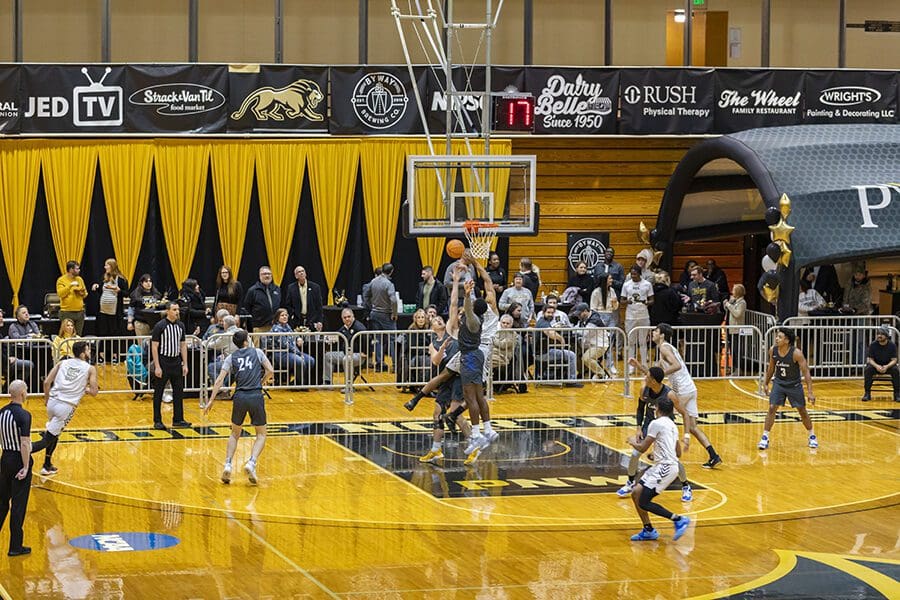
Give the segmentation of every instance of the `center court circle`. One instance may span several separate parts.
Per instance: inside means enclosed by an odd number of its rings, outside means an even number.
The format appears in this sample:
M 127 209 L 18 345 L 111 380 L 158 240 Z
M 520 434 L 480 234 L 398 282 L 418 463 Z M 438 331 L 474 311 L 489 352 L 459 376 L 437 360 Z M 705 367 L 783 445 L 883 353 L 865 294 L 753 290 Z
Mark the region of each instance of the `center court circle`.
M 71 539 L 69 543 L 75 548 L 105 552 L 123 552 L 157 550 L 169 548 L 179 544 L 180 540 L 173 536 L 165 534 L 145 532 L 111 532 L 85 535 Z

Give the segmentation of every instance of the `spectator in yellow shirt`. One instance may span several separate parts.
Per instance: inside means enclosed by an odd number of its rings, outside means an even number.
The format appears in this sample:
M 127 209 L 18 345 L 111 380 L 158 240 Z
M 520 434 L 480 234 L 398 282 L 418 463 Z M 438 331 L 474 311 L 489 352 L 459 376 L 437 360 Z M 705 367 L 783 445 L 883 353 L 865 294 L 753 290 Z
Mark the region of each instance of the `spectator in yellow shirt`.
M 85 318 L 84 299 L 87 294 L 87 290 L 84 282 L 80 275 L 80 265 L 77 261 L 71 260 L 66 263 L 66 272 L 56 281 L 56 291 L 60 300 L 60 306 L 59 319 L 72 319 L 75 326 L 75 330 L 78 336 L 82 336 Z

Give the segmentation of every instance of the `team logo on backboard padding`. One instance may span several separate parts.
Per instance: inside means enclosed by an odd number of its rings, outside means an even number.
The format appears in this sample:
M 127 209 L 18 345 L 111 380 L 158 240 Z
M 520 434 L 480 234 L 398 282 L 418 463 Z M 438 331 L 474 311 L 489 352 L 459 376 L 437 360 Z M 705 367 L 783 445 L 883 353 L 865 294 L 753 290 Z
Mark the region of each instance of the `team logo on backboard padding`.
M 386 72 L 367 73 L 355 86 L 351 102 L 357 116 L 365 125 L 377 129 L 387 129 L 398 123 L 405 113 L 408 102 L 407 91 L 401 81 L 395 76 Z
M 279 121 L 304 117 L 312 121 L 322 121 L 325 117 L 315 110 L 325 97 L 316 81 L 305 79 L 300 79 L 282 88 L 274 88 L 267 86 L 256 89 L 245 98 L 239 109 L 231 114 L 232 120 L 240 120 L 249 109 L 258 121 L 272 120 Z

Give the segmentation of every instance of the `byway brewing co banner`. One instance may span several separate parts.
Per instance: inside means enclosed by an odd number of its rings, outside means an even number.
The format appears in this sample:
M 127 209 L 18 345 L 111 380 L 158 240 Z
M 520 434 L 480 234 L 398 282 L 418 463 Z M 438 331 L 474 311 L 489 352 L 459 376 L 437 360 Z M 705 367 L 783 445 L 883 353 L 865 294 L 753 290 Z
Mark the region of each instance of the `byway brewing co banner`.
M 331 69 L 332 107 L 329 129 L 331 134 L 355 135 L 364 134 L 419 133 L 423 132 L 412 86 L 417 86 L 421 97 L 425 96 L 425 68 L 415 68 L 416 82 L 411 81 L 407 68 L 392 66 L 369 66 L 365 67 L 336 67 Z
M 270 66 L 249 65 L 245 68 L 230 67 L 228 77 L 229 83 L 228 130 L 243 133 L 255 132 L 266 133 L 312 132 L 328 133 L 326 96 L 328 79 L 328 67 Z
M 530 68 L 526 70 L 526 89 L 535 96 L 535 134 L 616 134 L 616 112 L 619 90 L 619 70 L 565 68 Z

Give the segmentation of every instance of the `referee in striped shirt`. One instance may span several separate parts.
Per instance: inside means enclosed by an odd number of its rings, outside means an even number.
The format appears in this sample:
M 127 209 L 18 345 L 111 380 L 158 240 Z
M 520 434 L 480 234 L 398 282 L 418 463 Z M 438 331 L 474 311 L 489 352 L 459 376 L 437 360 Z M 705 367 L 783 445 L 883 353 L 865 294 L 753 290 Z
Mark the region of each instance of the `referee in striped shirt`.
M 5 522 L 7 513 L 10 513 L 10 540 L 8 556 L 17 556 L 29 554 L 31 549 L 23 545 L 23 525 L 30 492 L 32 476 L 31 467 L 33 463 L 30 456 L 32 446 L 30 437 L 31 427 L 31 414 L 22 406 L 27 393 L 27 384 L 21 380 L 14 380 L 9 384 L 10 403 L 0 409 L 0 445 L 2 449 L 0 460 L 0 529 Z
M 191 423 L 184 420 L 183 407 L 183 398 L 184 380 L 188 372 L 186 333 L 183 323 L 179 320 L 180 312 L 177 302 L 169 302 L 166 306 L 166 315 L 154 327 L 151 334 L 151 356 L 154 366 L 154 392 L 153 407 L 154 429 L 167 429 L 162 421 L 161 408 L 163 393 L 167 382 L 172 383 L 173 427 L 191 427 Z

